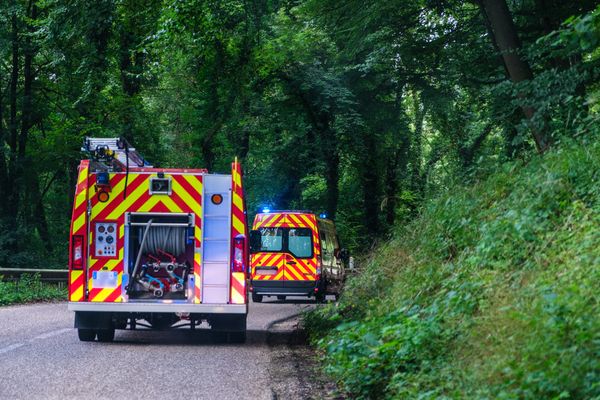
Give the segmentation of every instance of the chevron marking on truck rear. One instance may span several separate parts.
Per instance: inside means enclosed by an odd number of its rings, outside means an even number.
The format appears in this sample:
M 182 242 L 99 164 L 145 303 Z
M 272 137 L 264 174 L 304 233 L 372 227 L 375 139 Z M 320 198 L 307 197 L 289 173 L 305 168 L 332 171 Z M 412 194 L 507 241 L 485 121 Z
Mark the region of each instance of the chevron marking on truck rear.
M 89 273 L 88 278 L 89 300 L 96 302 L 119 302 L 123 301 L 121 290 L 123 270 L 125 212 L 161 212 L 194 213 L 195 217 L 194 236 L 196 247 L 200 248 L 202 205 L 201 199 L 202 187 L 202 177 L 195 175 L 168 175 L 171 179 L 173 192 L 169 195 L 149 195 L 149 178 L 156 175 L 152 174 L 130 173 L 128 178 L 126 199 L 122 198 L 125 187 L 125 174 L 120 174 L 111 174 L 110 179 L 111 189 L 109 201 L 103 203 L 98 201 L 97 196 L 91 196 L 91 217 L 93 221 L 103 220 L 116 221 L 119 226 L 119 234 L 117 243 L 118 257 L 114 259 L 96 258 L 89 257 Z M 113 288 L 93 288 L 92 272 L 101 270 L 117 271 L 117 286 Z M 195 302 L 199 302 L 200 297 L 201 271 L 200 253 L 196 252 L 194 256 L 194 279 L 195 285 L 194 292 Z M 95 176 L 91 177 L 90 188 L 95 182 Z
M 89 180 L 89 160 L 82 160 L 79 166 L 77 182 L 75 190 L 75 200 L 73 206 L 71 228 L 70 232 L 71 236 L 69 246 L 69 263 L 71 262 L 71 258 L 73 242 L 73 235 L 77 235 L 82 237 L 83 251 L 81 255 L 84 262 L 83 268 L 85 268 L 85 264 L 87 248 L 84 244 L 88 242 L 87 233 L 87 207 Z M 69 271 L 68 292 L 70 301 L 82 301 L 84 294 L 84 285 L 85 281 L 82 270 L 73 269 L 71 265 Z
M 245 288 L 246 284 L 245 279 L 245 274 L 242 272 L 233 272 L 232 275 L 231 284 L 232 288 L 231 295 L 231 303 L 236 304 L 244 304 L 246 299 L 245 292 Z
M 248 255 L 248 242 L 249 238 L 247 234 L 244 198 L 244 193 L 242 183 L 242 171 L 240 163 L 236 159 L 232 165 L 232 187 L 231 210 L 231 234 L 232 242 L 238 235 L 243 235 L 245 239 L 244 246 L 244 254 Z M 246 272 L 233 272 L 231 275 L 230 302 L 236 304 L 244 304 L 246 301 Z M 246 268 L 249 268 L 248 259 L 243 261 Z
M 196 252 L 194 255 L 194 303 L 199 304 L 202 298 L 201 295 L 201 262 L 202 256 L 200 252 Z
M 69 285 L 69 301 L 79 301 L 83 300 L 84 288 L 84 278 L 82 270 L 74 270 L 70 272 Z

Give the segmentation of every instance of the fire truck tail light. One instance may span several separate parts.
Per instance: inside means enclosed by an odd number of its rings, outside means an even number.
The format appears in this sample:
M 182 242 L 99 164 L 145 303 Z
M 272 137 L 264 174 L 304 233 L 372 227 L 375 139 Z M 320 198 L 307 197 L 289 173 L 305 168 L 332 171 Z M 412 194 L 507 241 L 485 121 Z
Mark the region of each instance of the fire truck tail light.
M 72 247 L 71 262 L 72 268 L 77 269 L 83 269 L 83 235 L 74 235 L 72 239 Z
M 232 272 L 245 272 L 244 257 L 245 238 L 240 235 L 234 239 L 234 244 L 232 264 Z

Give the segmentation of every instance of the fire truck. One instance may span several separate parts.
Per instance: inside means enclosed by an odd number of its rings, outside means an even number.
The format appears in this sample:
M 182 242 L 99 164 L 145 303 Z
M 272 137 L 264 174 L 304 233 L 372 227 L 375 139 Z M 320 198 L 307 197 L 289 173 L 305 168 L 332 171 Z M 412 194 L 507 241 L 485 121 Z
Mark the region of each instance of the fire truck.
M 246 321 L 248 309 L 246 275 L 248 263 L 247 225 L 241 166 L 236 160 L 232 164 L 231 174 L 213 174 L 204 169 L 180 169 L 154 168 L 123 138 L 85 138 L 82 150 L 89 156 L 79 164 L 71 223 L 69 255 L 68 309 L 75 312 L 75 325 L 80 340 L 109 342 L 114 339 L 115 329 L 163 329 L 185 327 L 195 329 L 206 321 L 213 331 L 226 333 L 230 340 L 245 341 Z

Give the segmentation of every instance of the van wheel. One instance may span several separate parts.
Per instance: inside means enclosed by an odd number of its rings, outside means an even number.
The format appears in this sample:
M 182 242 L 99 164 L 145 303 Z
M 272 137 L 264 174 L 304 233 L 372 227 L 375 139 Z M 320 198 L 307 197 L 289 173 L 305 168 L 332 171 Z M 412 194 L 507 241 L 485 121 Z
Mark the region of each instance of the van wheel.
M 95 331 L 91 329 L 83 329 L 79 328 L 78 331 L 78 337 L 80 341 L 86 342 L 90 342 L 95 340 L 96 336 L 96 331 Z
M 112 329 L 102 329 L 97 331 L 97 335 L 99 343 L 100 342 L 112 342 L 114 339 L 115 334 L 115 330 L 114 328 Z
M 263 295 L 254 294 L 253 292 L 252 297 L 252 301 L 258 303 L 262 302 L 263 298 Z
M 315 299 L 317 303 L 325 303 L 326 301 L 326 296 L 324 292 L 323 292 L 320 291 L 315 294 Z
M 277 298 L 278 300 L 282 300 L 282 301 L 286 299 L 286 296 L 284 295 L 278 295 Z

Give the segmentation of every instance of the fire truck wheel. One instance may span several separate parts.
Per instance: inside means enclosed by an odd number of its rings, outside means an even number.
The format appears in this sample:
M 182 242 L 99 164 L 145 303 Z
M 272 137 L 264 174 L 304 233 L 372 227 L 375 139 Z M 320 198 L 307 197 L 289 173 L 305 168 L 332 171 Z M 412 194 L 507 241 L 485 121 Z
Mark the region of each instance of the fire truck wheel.
M 262 302 L 263 298 L 263 295 L 254 294 L 253 292 L 252 297 L 252 301 L 256 303 L 258 303 Z
M 100 342 L 112 342 L 114 339 L 115 333 L 115 329 L 102 329 L 97 331 L 97 335 L 99 343 Z
M 232 332 L 228 333 L 228 341 L 231 343 L 245 343 L 246 339 L 246 331 L 243 331 L 239 332 Z
M 78 331 L 78 336 L 80 341 L 87 342 L 94 341 L 96 337 L 96 333 L 94 330 L 90 329 L 83 329 L 79 328 Z

